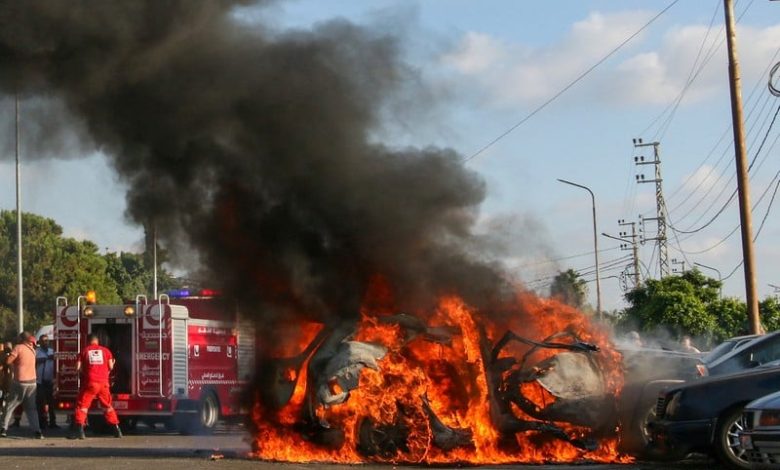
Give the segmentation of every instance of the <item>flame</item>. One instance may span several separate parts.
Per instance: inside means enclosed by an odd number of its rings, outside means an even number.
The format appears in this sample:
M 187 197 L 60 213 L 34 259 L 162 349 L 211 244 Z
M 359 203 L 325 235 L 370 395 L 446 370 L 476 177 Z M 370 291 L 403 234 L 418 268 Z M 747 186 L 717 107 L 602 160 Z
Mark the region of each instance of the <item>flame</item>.
M 394 463 L 538 463 L 583 461 L 606 462 L 630 462 L 631 458 L 618 454 L 616 432 L 599 440 L 597 450 L 587 451 L 542 432 L 522 432 L 515 435 L 516 445 L 509 445 L 491 421 L 488 382 L 483 362 L 485 334 L 492 345 L 508 329 L 529 338 L 542 339 L 564 330 L 573 331 L 581 340 L 600 346 L 602 351 L 594 355 L 605 373 L 604 384 L 608 394 L 618 396 L 622 386 L 621 358 L 611 345 L 607 332 L 577 310 L 550 299 L 543 299 L 525 292 L 519 292 L 513 302 L 501 308 L 501 314 L 483 315 L 455 296 L 443 297 L 432 312 L 415 312 L 430 327 L 457 327 L 460 331 L 449 341 L 429 341 L 421 335 L 412 338 L 400 325 L 381 322 L 374 312 L 380 311 L 385 315 L 393 312 L 392 291 L 386 281 L 378 277 L 364 303 L 354 340 L 380 344 L 389 350 L 378 363 L 379 369 L 363 368 L 357 386 L 345 403 L 316 409 L 317 417 L 344 432 L 344 444 L 336 448 L 318 445 L 295 428 L 306 402 L 306 367 L 290 372 L 291 381 L 297 378 L 295 390 L 289 402 L 279 410 L 271 410 L 257 399 L 252 413 L 256 429 L 253 457 L 276 461 L 357 463 L 371 461 Z M 404 430 L 406 448 L 383 455 L 365 455 L 358 451 L 359 428 L 364 419 L 378 425 L 391 425 Z M 421 398 L 425 396 L 440 422 L 451 428 L 469 429 L 472 434 L 472 444 L 445 451 L 433 445 L 433 432 Z M 535 381 L 521 384 L 522 395 L 542 410 L 556 401 L 556 397 Z M 300 336 L 293 343 L 295 352 L 283 346 L 278 351 L 298 355 L 319 330 L 309 325 L 299 325 Z M 566 423 L 556 422 L 571 437 L 584 437 L 591 430 Z M 527 345 L 512 343 L 503 352 L 519 358 L 530 349 Z M 540 348 L 533 356 L 538 362 L 559 352 Z M 513 413 L 520 419 L 537 421 L 514 406 Z M 331 393 L 342 392 L 337 383 L 330 382 Z

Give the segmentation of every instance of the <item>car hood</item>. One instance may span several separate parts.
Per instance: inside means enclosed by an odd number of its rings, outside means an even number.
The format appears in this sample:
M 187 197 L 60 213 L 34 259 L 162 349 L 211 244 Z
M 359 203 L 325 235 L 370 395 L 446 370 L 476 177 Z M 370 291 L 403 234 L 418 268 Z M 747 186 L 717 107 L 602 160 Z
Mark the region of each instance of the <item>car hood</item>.
M 771 365 L 769 364 L 746 370 L 722 375 L 710 376 L 696 379 L 686 382 L 680 386 L 669 391 L 684 390 L 690 390 L 702 387 L 708 387 L 712 384 L 744 380 L 752 376 L 760 376 L 765 375 L 780 374 L 780 366 L 775 364 Z
M 754 410 L 759 409 L 780 409 L 780 392 L 775 392 L 755 400 L 749 403 L 745 408 L 746 409 Z

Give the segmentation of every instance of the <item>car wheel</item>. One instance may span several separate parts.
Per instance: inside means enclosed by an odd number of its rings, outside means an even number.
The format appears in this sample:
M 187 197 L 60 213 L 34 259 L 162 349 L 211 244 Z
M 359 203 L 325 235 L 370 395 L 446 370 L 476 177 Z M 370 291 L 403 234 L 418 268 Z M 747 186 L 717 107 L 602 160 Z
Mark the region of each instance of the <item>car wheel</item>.
M 718 420 L 715 436 L 715 452 L 720 461 L 731 468 L 744 469 L 751 469 L 750 464 L 746 457 L 746 452 L 739 442 L 739 432 L 743 429 L 742 414 L 742 407 L 725 412 Z
M 655 403 L 653 403 L 640 417 L 637 424 L 639 428 L 638 431 L 641 438 L 644 446 L 649 445 L 652 439 L 651 432 L 649 428 L 650 423 L 656 420 L 657 416 Z
M 674 449 L 665 449 L 662 451 L 653 445 L 652 438 L 652 432 L 650 428 L 651 423 L 657 420 L 656 405 L 654 402 L 653 405 L 645 404 L 646 410 L 634 421 L 634 428 L 638 441 L 641 446 L 637 453 L 644 459 L 660 461 L 674 461 L 683 459 L 686 455 Z

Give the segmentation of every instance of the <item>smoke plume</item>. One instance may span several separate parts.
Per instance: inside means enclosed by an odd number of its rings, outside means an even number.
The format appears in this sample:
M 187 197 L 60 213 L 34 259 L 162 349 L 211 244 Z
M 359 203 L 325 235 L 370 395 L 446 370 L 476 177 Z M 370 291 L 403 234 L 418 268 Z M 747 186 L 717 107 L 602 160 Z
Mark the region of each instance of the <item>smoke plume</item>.
M 380 125 L 381 110 L 401 94 L 411 72 L 400 56 L 399 39 L 340 20 L 317 25 L 310 30 L 278 31 L 271 27 L 235 21 L 234 9 L 249 2 L 177 0 L 13 0 L 0 2 L 0 92 L 7 98 L 17 91 L 25 97 L 50 97 L 63 105 L 69 115 L 94 147 L 109 155 L 119 175 L 128 183 L 128 216 L 137 223 L 156 227 L 159 237 L 170 246 L 186 245 L 194 249 L 216 283 L 269 320 L 294 314 L 322 319 L 355 317 L 368 284 L 379 276 L 392 286 L 400 307 L 425 304 L 441 294 L 457 293 L 476 307 L 497 298 L 506 286 L 502 271 L 474 251 L 473 224 L 485 192 L 483 181 L 460 163 L 461 157 L 452 150 L 435 148 L 394 148 L 373 142 L 371 135 Z

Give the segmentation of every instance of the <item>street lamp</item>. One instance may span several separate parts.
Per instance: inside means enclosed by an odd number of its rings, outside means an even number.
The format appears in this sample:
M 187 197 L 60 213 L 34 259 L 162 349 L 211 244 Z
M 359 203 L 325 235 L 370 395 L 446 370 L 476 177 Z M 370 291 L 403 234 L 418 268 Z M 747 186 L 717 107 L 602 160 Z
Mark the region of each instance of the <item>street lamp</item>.
M 562 179 L 556 179 L 560 182 L 586 190 L 590 194 L 592 202 L 593 233 L 594 244 L 596 283 L 597 307 L 597 313 L 600 320 L 602 320 L 601 297 L 598 250 L 598 244 L 596 214 L 595 196 L 591 189 L 583 185 Z
M 24 330 L 23 272 L 22 237 L 21 190 L 20 140 L 19 109 L 19 94 L 17 90 L 15 97 L 15 151 L 16 185 L 16 216 L 17 222 L 16 227 L 17 231 L 16 235 L 17 247 L 17 323 L 19 334 Z
M 718 279 L 720 284 L 719 293 L 719 297 L 722 298 L 722 279 L 721 272 L 717 269 L 694 261 L 694 265 L 704 268 L 709 269 L 716 272 L 718 276 Z

